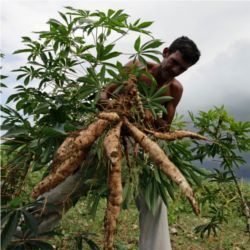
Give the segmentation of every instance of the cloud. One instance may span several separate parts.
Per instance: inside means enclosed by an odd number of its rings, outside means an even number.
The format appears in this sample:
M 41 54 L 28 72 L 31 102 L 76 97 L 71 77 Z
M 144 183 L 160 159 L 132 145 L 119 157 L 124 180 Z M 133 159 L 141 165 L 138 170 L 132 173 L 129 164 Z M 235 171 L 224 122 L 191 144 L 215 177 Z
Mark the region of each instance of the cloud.
M 215 1 L 141 1 L 135 0 L 127 1 L 61 1 L 57 0 L 41 1 L 14 0 L 10 1 L 4 0 L 2 4 L 2 13 L 1 18 L 2 28 L 1 35 L 2 39 L 1 50 L 7 55 L 3 61 L 4 73 L 12 76 L 8 80 L 8 85 L 13 86 L 15 82 L 14 75 L 10 71 L 25 63 L 25 55 L 10 55 L 15 50 L 23 48 L 21 41 L 21 36 L 29 36 L 38 37 L 32 31 L 48 30 L 47 21 L 51 18 L 60 18 L 57 11 L 66 11 L 63 7 L 68 5 L 78 8 L 96 10 L 105 10 L 109 8 L 122 9 L 131 16 L 131 21 L 139 18 L 155 22 L 150 29 L 155 37 L 167 42 L 163 46 L 169 45 L 177 36 L 186 35 L 195 41 L 203 54 L 199 62 L 178 78 L 184 85 L 184 95 L 178 108 L 178 112 L 184 113 L 188 110 L 205 110 L 214 106 L 224 104 L 235 115 L 247 117 L 248 112 L 249 98 L 248 71 L 249 67 L 250 15 L 250 2 L 223 1 L 219 2 Z M 133 47 L 134 35 L 121 41 L 120 47 L 123 52 L 129 52 Z M 3 101 L 9 93 L 5 92 Z
M 181 106 L 182 109 L 196 110 L 206 110 L 215 106 L 225 105 L 226 109 L 235 116 L 244 120 L 250 118 L 249 103 L 250 90 L 249 79 L 250 57 L 250 39 L 248 40 L 242 40 L 234 43 L 221 53 L 213 60 L 196 70 L 196 72 L 189 80 L 191 86 L 185 86 L 185 96 Z

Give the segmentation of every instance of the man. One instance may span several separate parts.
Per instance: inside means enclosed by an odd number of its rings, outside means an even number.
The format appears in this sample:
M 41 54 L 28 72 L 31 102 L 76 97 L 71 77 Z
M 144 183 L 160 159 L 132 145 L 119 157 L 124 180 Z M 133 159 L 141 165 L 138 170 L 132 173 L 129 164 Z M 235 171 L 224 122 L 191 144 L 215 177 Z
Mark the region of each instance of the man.
M 159 64 L 147 63 L 146 69 L 155 79 L 159 88 L 165 85 L 169 86 L 167 92 L 162 95 L 174 97 L 171 101 L 164 104 L 167 110 L 167 114 L 160 118 L 153 120 L 152 114 L 148 111 L 146 111 L 146 116 L 145 120 L 153 123 L 155 128 L 164 131 L 168 131 L 175 114 L 176 108 L 181 99 L 183 91 L 182 85 L 175 77 L 183 73 L 198 61 L 200 56 L 200 52 L 194 42 L 187 37 L 183 36 L 176 39 L 169 47 L 163 50 L 163 61 Z M 154 216 L 149 210 L 144 199 L 140 195 L 137 199 L 137 204 L 140 214 L 140 237 L 139 250 L 170 250 L 171 248 L 167 218 L 167 210 L 161 198 L 159 197 L 155 214 Z M 116 89 L 116 85 L 110 84 L 101 94 L 100 103 L 107 101 L 112 94 L 112 92 Z M 139 62 L 129 62 L 126 66 L 129 70 L 133 67 L 141 66 Z M 150 79 L 143 77 L 139 80 L 145 81 L 145 83 L 150 84 Z

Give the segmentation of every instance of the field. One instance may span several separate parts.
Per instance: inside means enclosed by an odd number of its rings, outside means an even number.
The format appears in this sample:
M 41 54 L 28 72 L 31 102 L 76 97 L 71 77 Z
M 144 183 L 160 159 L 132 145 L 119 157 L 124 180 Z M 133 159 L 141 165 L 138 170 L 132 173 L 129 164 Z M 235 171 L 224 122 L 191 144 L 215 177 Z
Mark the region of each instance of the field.
M 208 237 L 201 238 L 199 234 L 194 234 L 194 228 L 199 225 L 207 222 L 206 213 L 206 208 L 202 212 L 202 217 L 197 217 L 192 212 L 188 204 L 181 196 L 177 196 L 175 200 L 169 202 L 168 216 L 170 227 L 171 239 L 173 250 L 250 250 L 250 238 L 246 231 L 246 227 L 245 218 L 242 214 L 239 207 L 237 207 L 237 198 L 227 204 L 229 205 L 227 212 L 228 222 L 223 222 L 218 232 L 217 236 L 211 235 Z M 69 211 L 63 219 L 58 229 L 64 236 L 63 242 L 61 236 L 56 237 L 53 242 L 57 249 L 79 249 L 79 243 L 80 235 L 85 236 L 90 232 L 89 238 L 95 242 L 98 246 L 102 246 L 103 234 L 103 222 L 105 206 L 106 206 L 105 200 L 101 200 L 100 206 L 94 219 L 87 215 L 86 203 L 83 198 L 76 206 Z M 129 249 L 134 250 L 138 249 L 139 230 L 138 225 L 138 210 L 133 202 L 128 210 L 123 210 L 119 218 L 119 224 L 116 237 L 116 249 L 121 250 Z M 250 184 L 241 184 L 247 197 L 250 196 Z M 90 249 L 83 240 L 84 249 Z

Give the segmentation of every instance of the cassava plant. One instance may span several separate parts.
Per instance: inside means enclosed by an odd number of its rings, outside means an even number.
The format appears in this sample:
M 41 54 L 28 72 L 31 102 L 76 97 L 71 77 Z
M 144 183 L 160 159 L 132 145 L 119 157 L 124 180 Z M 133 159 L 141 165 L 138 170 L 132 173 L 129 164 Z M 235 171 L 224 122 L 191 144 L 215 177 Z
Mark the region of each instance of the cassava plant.
M 212 195 L 213 199 L 210 200 L 211 207 L 210 214 L 211 221 L 206 225 L 202 225 L 196 228 L 196 232 L 201 233 L 202 237 L 206 233 L 209 235 L 212 231 L 216 236 L 216 232 L 222 222 L 227 221 L 226 211 L 230 202 L 234 201 L 229 193 L 223 195 L 228 198 L 223 201 L 216 198 L 223 193 L 223 189 L 230 183 L 234 188 L 234 192 L 237 196 L 242 209 L 242 213 L 246 219 L 246 231 L 250 234 L 250 209 L 248 201 L 245 198 L 245 196 L 240 187 L 239 181 L 236 176 L 236 172 L 241 166 L 246 164 L 244 157 L 244 153 L 250 151 L 250 140 L 249 136 L 250 128 L 250 121 L 237 121 L 227 113 L 224 107 L 217 107 L 207 112 L 200 112 L 199 116 L 195 116 L 190 112 L 190 116 L 195 127 L 199 129 L 199 133 L 212 139 L 212 143 L 198 144 L 192 150 L 194 154 L 201 162 L 209 160 L 213 167 L 214 168 L 210 175 L 207 176 L 207 180 L 214 182 L 219 186 L 212 194 L 207 188 L 204 195 L 203 200 Z M 217 200 L 217 204 L 213 202 Z

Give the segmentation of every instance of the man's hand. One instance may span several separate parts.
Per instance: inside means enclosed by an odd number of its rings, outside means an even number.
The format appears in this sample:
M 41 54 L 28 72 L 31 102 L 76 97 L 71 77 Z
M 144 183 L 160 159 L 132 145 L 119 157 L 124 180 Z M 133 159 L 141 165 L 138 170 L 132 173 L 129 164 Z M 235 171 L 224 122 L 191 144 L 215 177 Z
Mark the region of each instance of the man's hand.
M 104 99 L 100 99 L 97 103 L 97 105 L 98 109 L 102 111 L 102 110 L 111 109 L 113 108 L 116 102 L 116 100 Z
M 146 122 L 151 122 L 152 124 L 153 119 L 154 119 L 152 114 L 150 110 L 146 109 L 144 109 L 145 117 L 146 118 L 144 118 Z
M 162 132 L 168 132 L 170 127 L 167 121 L 161 118 L 159 118 L 155 120 L 154 123 L 156 129 Z

